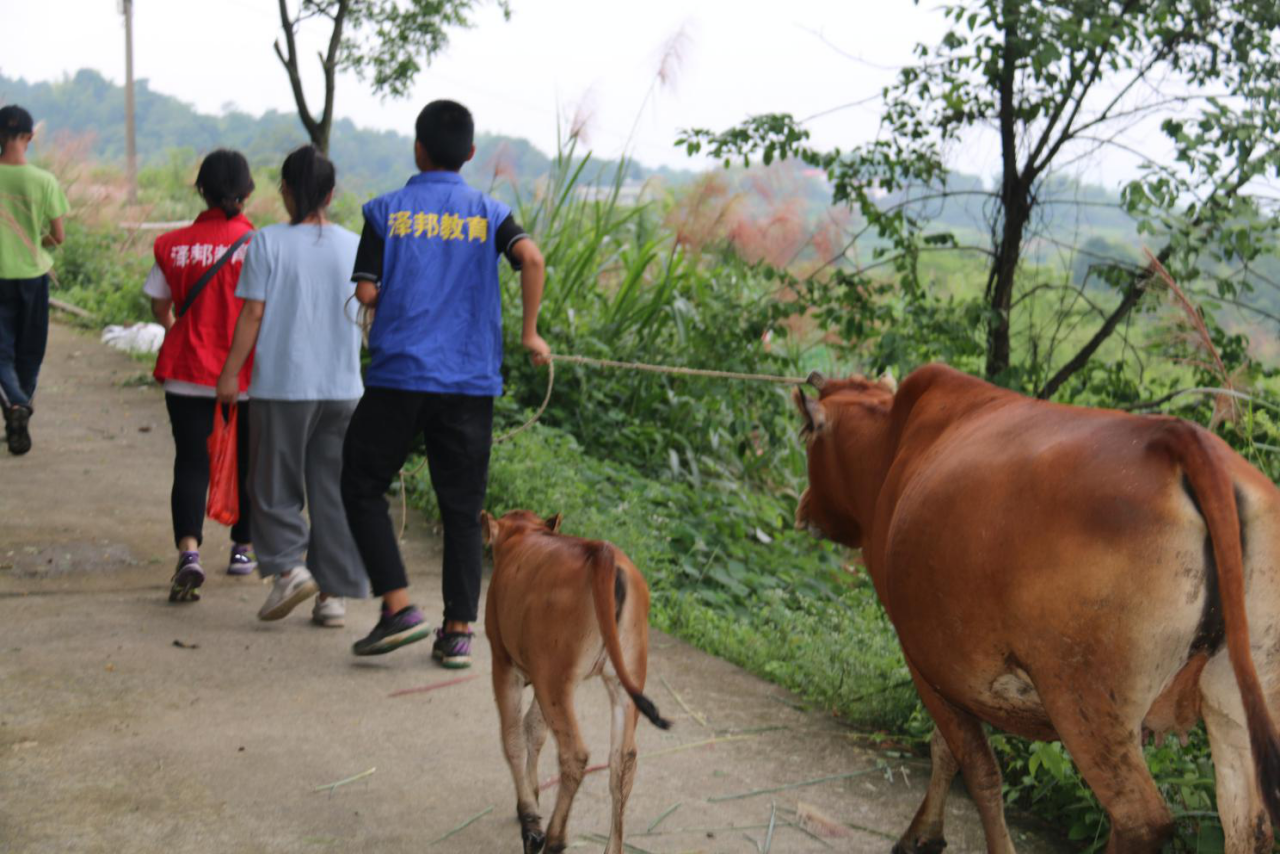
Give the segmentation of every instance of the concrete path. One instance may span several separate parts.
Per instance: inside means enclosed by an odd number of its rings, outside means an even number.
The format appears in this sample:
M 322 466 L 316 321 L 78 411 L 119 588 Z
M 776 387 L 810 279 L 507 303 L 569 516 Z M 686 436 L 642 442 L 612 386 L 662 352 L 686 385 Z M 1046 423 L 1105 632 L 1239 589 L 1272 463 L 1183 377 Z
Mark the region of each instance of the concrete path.
M 376 619 L 373 602 L 352 602 L 345 630 L 312 627 L 307 606 L 277 624 L 254 619 L 267 590 L 259 581 L 212 574 L 201 603 L 176 607 L 165 600 L 172 560 L 167 503 L 173 452 L 162 397 L 138 362 L 100 346 L 94 337 L 55 325 L 33 423 L 34 451 L 21 459 L 0 452 L 0 851 L 7 852 L 444 852 L 520 852 L 512 783 L 500 754 L 485 642 L 479 639 L 474 679 L 429 691 L 392 695 L 457 678 L 432 664 L 426 643 L 377 659 L 355 659 L 348 648 Z M 665 635 L 654 633 L 648 693 L 677 725 L 667 734 L 641 723 L 639 769 L 627 817 L 629 850 L 652 852 L 752 852 L 763 848 L 776 805 L 772 852 L 887 851 L 922 799 L 928 765 L 856 749 L 847 730 L 821 712 L 802 712 L 788 693 Z M 431 616 L 440 613 L 438 542 L 428 523 L 414 516 L 404 546 L 417 599 Z M 570 820 L 575 847 L 599 851 L 608 828 L 607 773 L 587 777 Z M 604 688 L 592 683 L 578 693 L 579 714 L 595 763 L 604 761 L 609 740 Z M 972 806 L 958 788 L 948 810 L 950 851 L 985 850 Z M 847 835 L 819 840 L 791 826 L 800 802 L 847 826 Z M 206 531 L 205 566 L 217 570 L 227 552 L 226 533 L 210 522 Z M 848 773 L 856 776 L 724 801 L 717 798 Z M 1057 850 L 1022 828 L 1016 832 L 1023 851 Z M 542 778 L 555 776 L 555 749 L 550 742 L 543 755 Z M 315 789 L 376 768 L 372 774 L 326 793 Z M 702 720 L 681 709 L 662 678 Z M 554 791 L 546 791 L 542 809 L 548 816 Z

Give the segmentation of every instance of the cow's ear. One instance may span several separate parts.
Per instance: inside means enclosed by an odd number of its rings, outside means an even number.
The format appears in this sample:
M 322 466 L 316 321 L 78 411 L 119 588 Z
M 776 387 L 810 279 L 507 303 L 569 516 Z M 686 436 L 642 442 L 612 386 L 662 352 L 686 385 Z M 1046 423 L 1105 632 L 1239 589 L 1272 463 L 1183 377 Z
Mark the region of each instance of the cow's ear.
M 482 511 L 480 517 L 482 529 L 482 541 L 484 546 L 490 546 L 496 540 L 498 533 L 498 525 L 496 520 L 486 511 Z
M 554 533 L 558 533 L 560 529 L 562 521 L 562 513 L 557 513 L 545 520 L 545 526 Z
M 810 398 L 804 394 L 802 390 L 796 389 L 792 397 L 804 420 L 801 431 L 802 435 L 813 435 L 822 431 L 826 425 L 826 417 L 824 408 L 820 400 Z
M 891 369 L 886 369 L 879 379 L 879 383 L 893 394 L 896 394 L 898 387 L 898 383 L 893 374 Z

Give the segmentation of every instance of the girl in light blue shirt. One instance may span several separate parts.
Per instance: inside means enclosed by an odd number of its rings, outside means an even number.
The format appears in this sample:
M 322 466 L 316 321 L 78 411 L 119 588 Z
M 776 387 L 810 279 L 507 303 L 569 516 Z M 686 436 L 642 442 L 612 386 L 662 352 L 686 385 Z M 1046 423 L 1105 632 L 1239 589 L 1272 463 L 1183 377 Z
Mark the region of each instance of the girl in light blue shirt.
M 236 376 L 251 352 L 254 356 L 251 386 L 249 490 L 253 504 L 253 533 L 261 575 L 274 578 L 272 588 L 258 615 L 261 620 L 278 620 L 318 592 L 311 619 L 320 626 L 339 627 L 345 623 L 344 598 L 367 596 L 367 577 L 347 523 L 340 492 L 342 448 L 348 422 L 363 391 L 359 363 L 361 331 L 345 311 L 355 287 L 350 278 L 358 243 L 357 235 L 329 221 L 326 212 L 334 191 L 336 174 L 333 164 L 310 144 L 291 152 L 282 165 L 280 190 L 291 222 L 263 228 L 250 243 L 235 295 L 245 300 L 218 386 L 219 399 L 234 401 Z M 311 526 L 302 513 L 308 504 Z

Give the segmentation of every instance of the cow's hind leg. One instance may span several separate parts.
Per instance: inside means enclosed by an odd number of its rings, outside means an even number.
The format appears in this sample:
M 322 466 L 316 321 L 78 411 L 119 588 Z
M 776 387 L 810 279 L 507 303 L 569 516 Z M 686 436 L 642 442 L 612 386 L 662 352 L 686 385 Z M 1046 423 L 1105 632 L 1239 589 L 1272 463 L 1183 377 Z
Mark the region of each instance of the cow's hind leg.
M 949 788 L 960 767 L 940 731 L 936 726 L 931 737 L 931 778 L 926 796 L 907 831 L 894 847 L 894 854 L 935 854 L 946 847 L 943 830 L 944 810 Z
M 633 785 L 637 756 L 635 733 L 638 716 L 638 710 L 616 678 L 605 676 L 603 680 L 610 697 L 612 714 L 611 741 L 609 761 L 612 808 L 610 835 L 605 854 L 623 854 L 623 831 L 625 807 Z
M 1240 695 L 1229 667 L 1225 662 L 1216 668 L 1211 665 L 1205 676 L 1202 710 L 1211 746 L 1215 773 L 1218 812 L 1225 834 L 1225 851 L 1229 854 L 1268 854 L 1272 849 L 1272 825 L 1261 799 Z
M 517 795 L 517 812 L 521 825 L 522 844 L 525 854 L 539 854 L 545 840 L 541 827 L 541 818 L 538 812 L 536 766 L 532 777 L 526 773 L 526 752 L 525 735 L 521 725 L 521 710 L 524 681 L 511 665 L 504 666 L 495 659 L 493 677 L 494 691 L 499 714 L 503 751 L 512 775 Z
M 535 684 L 536 700 L 541 706 L 542 716 L 555 738 L 558 750 L 560 777 L 556 801 L 548 824 L 546 837 L 547 851 L 553 854 L 564 851 L 567 843 L 567 822 L 573 800 L 584 776 L 589 757 L 588 750 L 581 736 L 573 707 L 573 693 L 575 686 L 572 682 L 566 682 L 550 687 L 545 691 Z
M 1064 680 L 1057 690 L 1040 692 L 1045 710 L 1079 771 L 1110 818 L 1111 832 L 1107 848 L 1108 854 L 1158 852 L 1174 831 L 1173 819 L 1151 776 L 1141 748 L 1141 722 L 1130 718 L 1117 703 L 1099 690 L 1085 687 L 1090 681 L 1088 674 L 1078 673 L 1075 680 Z
M 911 668 L 922 701 L 931 715 L 947 749 L 942 757 L 958 765 L 982 823 L 989 854 L 1013 854 L 1014 848 L 1005 823 L 1002 796 L 1002 778 L 994 755 L 979 720 L 954 706 L 937 693 Z M 941 835 L 941 819 L 943 798 L 935 793 L 935 786 L 942 786 L 941 794 L 945 794 L 944 776 L 948 785 L 954 774 L 945 763 L 940 769 L 935 768 L 928 794 L 908 832 L 894 849 L 909 854 L 940 851 L 947 845 Z M 930 820 L 936 815 L 936 836 L 913 836 L 912 831 L 918 828 L 929 834 L 934 827 Z

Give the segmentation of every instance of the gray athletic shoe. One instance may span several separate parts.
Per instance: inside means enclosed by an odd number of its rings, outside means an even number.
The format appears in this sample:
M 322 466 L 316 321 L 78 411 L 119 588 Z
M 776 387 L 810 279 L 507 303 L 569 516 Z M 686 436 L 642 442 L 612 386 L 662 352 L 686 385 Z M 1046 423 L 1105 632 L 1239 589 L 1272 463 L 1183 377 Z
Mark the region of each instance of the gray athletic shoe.
M 329 596 L 323 599 L 317 598 L 313 607 L 312 622 L 317 625 L 330 628 L 340 628 L 345 626 L 345 607 L 344 600 L 340 597 Z
M 310 572 L 303 566 L 298 566 L 288 572 L 275 576 L 270 593 L 258 614 L 259 619 L 265 621 L 279 620 L 286 616 L 299 604 L 318 593 L 319 589 Z

